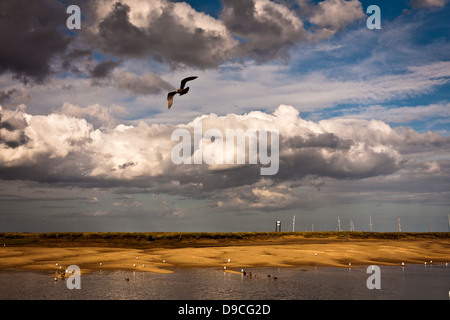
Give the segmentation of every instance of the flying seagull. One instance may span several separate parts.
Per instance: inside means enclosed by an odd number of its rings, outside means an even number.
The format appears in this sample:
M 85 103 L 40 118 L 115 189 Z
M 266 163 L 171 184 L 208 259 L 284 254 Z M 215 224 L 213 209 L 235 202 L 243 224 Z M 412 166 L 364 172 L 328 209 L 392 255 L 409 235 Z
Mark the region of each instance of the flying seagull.
M 193 80 L 197 78 L 197 76 L 192 76 L 190 77 L 184 78 L 181 82 L 180 88 L 175 91 L 171 92 L 168 93 L 167 98 L 168 105 L 168 109 L 170 109 L 173 103 L 173 98 L 176 93 L 179 93 L 180 95 L 180 96 L 185 94 L 188 93 L 189 89 L 189 87 L 184 88 L 187 81 L 189 81 Z

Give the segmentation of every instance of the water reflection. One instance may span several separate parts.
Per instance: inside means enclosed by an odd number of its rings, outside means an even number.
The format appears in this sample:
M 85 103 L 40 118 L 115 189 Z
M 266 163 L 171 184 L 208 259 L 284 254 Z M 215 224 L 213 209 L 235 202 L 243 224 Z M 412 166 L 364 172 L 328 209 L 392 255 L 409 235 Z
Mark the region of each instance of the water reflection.
M 173 274 L 160 274 L 131 271 L 99 271 L 81 276 L 81 289 L 69 290 L 63 280 L 54 281 L 54 275 L 42 272 L 12 271 L 4 271 L 0 273 L 0 299 L 109 299 L 140 300 L 144 299 L 185 300 L 236 299 L 240 300 L 261 299 L 271 300 L 328 299 L 447 299 L 450 288 L 450 267 L 443 265 L 423 266 L 422 264 L 403 267 L 381 266 L 381 289 L 369 290 L 366 285 L 367 277 L 366 268 L 337 268 L 315 267 L 289 268 L 253 268 L 246 271 L 246 275 L 229 273 L 216 269 L 177 269 Z

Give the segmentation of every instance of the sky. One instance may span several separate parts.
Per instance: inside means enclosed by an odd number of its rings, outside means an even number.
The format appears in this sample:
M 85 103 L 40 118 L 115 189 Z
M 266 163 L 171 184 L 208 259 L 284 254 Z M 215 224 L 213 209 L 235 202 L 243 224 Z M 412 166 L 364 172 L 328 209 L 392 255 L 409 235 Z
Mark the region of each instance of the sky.
M 128 0 L 58 1 L 2 0 L 0 9 L 0 232 L 113 231 L 186 231 L 219 232 L 274 231 L 276 221 L 281 221 L 282 231 L 291 230 L 294 214 L 296 231 L 317 231 L 336 230 L 339 218 L 341 230 L 348 230 L 352 222 L 356 231 L 369 231 L 369 218 L 375 231 L 397 231 L 400 218 L 402 232 L 447 231 L 450 209 L 450 6 L 447 0 L 366 1 L 350 0 L 222 0 L 208 1 Z M 178 142 L 170 139 L 177 128 L 192 132 L 201 121 L 203 130 L 276 130 L 279 134 L 279 169 L 275 175 L 260 175 L 261 162 L 238 164 L 175 164 L 170 155 Z M 167 108 L 167 93 L 178 88 L 182 79 L 189 76 L 199 77 L 187 83 L 189 94 L 176 95 L 171 109 Z M 69 5 L 78 5 L 81 13 L 81 29 L 68 29 L 67 22 L 73 12 L 65 12 Z M 369 29 L 366 22 L 372 14 L 365 11 L 371 4 L 380 7 L 380 29 Z

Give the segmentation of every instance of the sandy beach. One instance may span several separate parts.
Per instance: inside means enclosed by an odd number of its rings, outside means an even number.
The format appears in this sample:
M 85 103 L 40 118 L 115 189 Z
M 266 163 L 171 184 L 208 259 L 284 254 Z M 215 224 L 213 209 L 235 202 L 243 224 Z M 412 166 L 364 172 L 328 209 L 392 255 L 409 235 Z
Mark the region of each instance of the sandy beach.
M 450 238 L 393 240 L 369 239 L 306 238 L 294 236 L 286 236 L 273 239 L 246 241 L 221 241 L 202 241 L 181 245 L 155 245 L 134 248 L 82 243 L 82 246 L 76 243 L 53 245 L 44 244 L 34 245 L 6 245 L 0 247 L 0 271 L 8 269 L 17 269 L 55 272 L 62 271 L 70 265 L 78 265 L 83 273 L 99 270 L 133 270 L 163 273 L 171 273 L 177 268 L 218 268 L 233 272 L 254 267 L 285 267 L 318 266 L 355 267 L 374 264 L 379 265 L 399 265 L 403 262 L 407 264 L 442 263 L 450 262 Z

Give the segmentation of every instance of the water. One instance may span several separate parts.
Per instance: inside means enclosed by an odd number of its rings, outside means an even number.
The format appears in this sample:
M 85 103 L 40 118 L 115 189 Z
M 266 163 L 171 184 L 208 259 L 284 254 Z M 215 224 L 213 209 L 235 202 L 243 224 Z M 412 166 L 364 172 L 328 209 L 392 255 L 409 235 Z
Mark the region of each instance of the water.
M 368 276 L 365 267 L 355 268 L 312 267 L 292 268 L 256 268 L 248 269 L 254 276 L 250 279 L 239 274 L 226 273 L 218 269 L 177 269 L 171 274 L 159 274 L 144 272 L 122 271 L 99 271 L 81 275 L 81 289 L 68 289 L 65 282 L 60 279 L 55 283 L 51 273 L 7 270 L 0 273 L 0 300 L 27 300 L 32 299 L 55 300 L 113 300 L 274 300 L 318 300 L 333 299 L 384 300 L 393 299 L 448 300 L 450 288 L 450 267 L 443 265 L 424 266 L 420 265 L 409 265 L 405 267 L 381 266 L 381 289 L 368 290 L 366 283 Z M 130 278 L 125 282 L 123 278 Z

